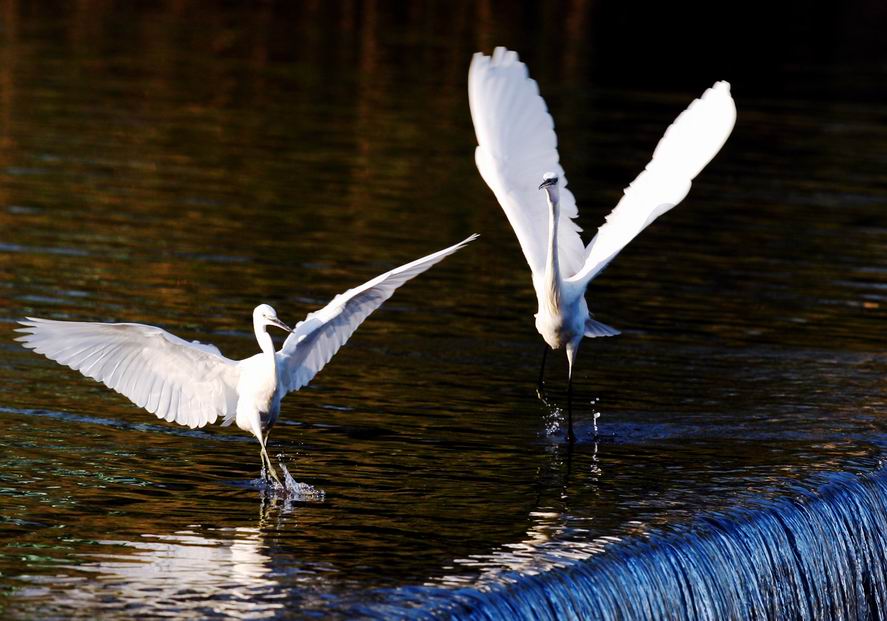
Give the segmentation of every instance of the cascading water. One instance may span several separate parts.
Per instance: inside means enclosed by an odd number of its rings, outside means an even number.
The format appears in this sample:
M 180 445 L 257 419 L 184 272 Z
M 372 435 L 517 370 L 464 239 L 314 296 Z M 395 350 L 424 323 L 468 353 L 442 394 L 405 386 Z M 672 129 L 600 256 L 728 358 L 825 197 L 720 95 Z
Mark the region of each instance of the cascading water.
M 796 486 L 791 494 L 767 501 L 759 500 L 729 511 L 702 515 L 687 526 L 618 541 L 583 559 L 535 574 L 511 572 L 479 587 L 453 590 L 419 588 L 410 598 L 424 603 L 413 609 L 384 608 L 384 616 L 456 618 L 469 620 L 528 619 L 680 619 L 703 620 L 744 619 L 878 619 L 887 617 L 887 470 L 861 475 L 838 473 L 819 476 L 814 485 Z M 377 615 L 381 610 L 370 608 L 361 612 Z

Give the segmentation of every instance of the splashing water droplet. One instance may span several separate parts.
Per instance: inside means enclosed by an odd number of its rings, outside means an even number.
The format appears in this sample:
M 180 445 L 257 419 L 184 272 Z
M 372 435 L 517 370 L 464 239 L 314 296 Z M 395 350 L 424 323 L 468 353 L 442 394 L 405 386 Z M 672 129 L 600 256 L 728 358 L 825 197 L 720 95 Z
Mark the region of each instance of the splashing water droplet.
M 293 497 L 294 500 L 305 502 L 323 502 L 325 499 L 325 492 L 308 484 L 296 481 L 283 463 L 278 463 L 283 473 L 285 488 L 286 493 Z

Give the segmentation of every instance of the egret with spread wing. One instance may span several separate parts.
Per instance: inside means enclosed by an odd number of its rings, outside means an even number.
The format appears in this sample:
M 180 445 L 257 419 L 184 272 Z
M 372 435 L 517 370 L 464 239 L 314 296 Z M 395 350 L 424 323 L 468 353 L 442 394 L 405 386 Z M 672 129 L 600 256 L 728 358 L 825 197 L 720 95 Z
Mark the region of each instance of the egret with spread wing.
M 568 402 L 568 440 L 575 441 L 572 426 L 572 371 L 582 337 L 615 336 L 619 331 L 592 318 L 584 296 L 589 283 L 633 238 L 658 217 L 678 204 L 688 194 L 692 181 L 718 152 L 733 129 L 737 111 L 727 82 L 718 82 L 679 115 L 662 137 L 644 171 L 626 188 L 623 196 L 587 247 L 583 244 L 574 220 L 579 212 L 560 165 L 554 124 L 537 86 L 515 52 L 498 47 L 491 57 L 475 53 L 469 70 L 468 87 L 470 109 L 478 143 L 474 157 L 480 173 L 497 198 L 515 232 L 532 273 L 533 284 L 539 302 L 535 326 L 547 344 L 540 373 L 541 385 L 548 348 L 565 348 L 569 367 Z M 545 201 L 538 190 L 545 190 Z
M 278 417 L 282 397 L 307 385 L 344 344 L 363 321 L 402 285 L 475 239 L 475 234 L 460 243 L 387 272 L 358 287 L 336 296 L 327 306 L 310 314 L 292 330 L 279 320 L 274 308 L 264 303 L 253 310 L 253 328 L 261 353 L 240 361 L 229 360 L 214 346 L 183 340 L 157 327 L 131 323 L 97 323 L 60 321 L 32 318 L 21 321 L 23 336 L 17 338 L 24 346 L 104 384 L 160 418 L 193 428 L 202 427 L 221 419 L 224 426 L 236 423 L 239 428 L 255 435 L 260 444 L 263 466 L 278 483 L 282 484 L 266 451 L 267 436 Z M 267 329 L 270 325 L 291 332 L 280 350 L 276 351 Z

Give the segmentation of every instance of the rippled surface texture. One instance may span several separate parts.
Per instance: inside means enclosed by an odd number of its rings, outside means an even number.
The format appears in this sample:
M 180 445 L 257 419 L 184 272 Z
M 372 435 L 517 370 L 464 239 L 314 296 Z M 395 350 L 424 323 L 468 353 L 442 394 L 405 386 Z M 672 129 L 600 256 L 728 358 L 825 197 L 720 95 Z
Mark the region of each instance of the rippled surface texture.
M 239 9 L 204 3 L 26 3 L 0 1 L 0 610 L 7 617 L 283 617 L 385 615 L 412 605 L 425 589 L 481 588 L 591 557 L 622 540 L 679 530 L 696 516 L 793 494 L 796 482 L 840 471 L 862 474 L 877 469 L 885 439 L 884 335 L 887 277 L 885 56 L 873 31 L 884 11 L 875 5 L 829 16 L 783 7 L 765 23 L 737 15 L 734 34 L 683 27 L 665 37 L 656 14 L 640 25 L 631 11 L 575 1 L 555 5 L 324 3 Z M 576 380 L 578 445 L 571 452 L 561 440 L 566 361 L 550 357 L 546 403 L 533 390 L 543 344 L 533 328 L 534 298 L 527 269 L 506 220 L 475 170 L 465 82 L 470 54 L 500 42 L 522 51 L 555 115 L 563 160 L 586 230 L 592 232 L 647 161 L 662 131 L 685 105 L 717 79 L 731 80 L 740 115 L 733 136 L 682 203 L 633 242 L 588 291 L 591 310 L 623 335 L 584 343 Z M 24 316 L 156 324 L 184 338 L 214 342 L 231 358 L 256 353 L 249 313 L 258 302 L 272 303 L 288 324 L 379 272 L 462 239 L 473 231 L 482 240 L 407 285 L 367 321 L 308 389 L 287 398 L 270 444 L 298 480 L 325 491 L 323 502 L 293 502 L 257 490 L 258 444 L 235 429 L 188 430 L 157 421 L 119 396 L 12 343 L 14 320 Z M 740 31 L 753 26 L 761 40 L 750 47 Z M 594 412 L 604 439 L 590 440 Z

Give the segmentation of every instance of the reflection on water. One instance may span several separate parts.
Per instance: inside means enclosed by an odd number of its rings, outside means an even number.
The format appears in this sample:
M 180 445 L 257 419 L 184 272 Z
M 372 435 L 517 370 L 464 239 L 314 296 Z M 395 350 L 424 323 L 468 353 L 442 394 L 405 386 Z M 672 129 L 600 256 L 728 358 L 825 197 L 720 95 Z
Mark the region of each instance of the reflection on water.
M 587 538 L 592 529 L 593 516 L 570 515 L 573 460 L 573 447 L 553 445 L 548 448 L 549 460 L 538 474 L 538 491 L 535 502 L 536 509 L 529 512 L 529 526 L 519 540 L 501 544 L 488 552 L 476 553 L 464 558 L 455 559 L 445 569 L 458 569 L 462 572 L 442 576 L 435 583 L 456 587 L 471 584 L 482 589 L 499 582 L 503 575 L 518 573 L 528 575 L 534 575 L 578 561 L 587 559 L 603 550 L 608 543 L 619 541 L 619 537 L 605 535 L 600 537 Z M 599 442 L 593 441 L 585 480 L 580 484 L 585 494 L 593 494 L 603 472 L 599 465 Z M 549 495 L 555 495 L 556 503 L 550 503 Z
M 98 574 L 77 581 L 76 587 L 67 589 L 77 595 L 73 603 L 99 612 L 106 606 L 112 609 L 137 607 L 147 615 L 169 614 L 182 618 L 201 618 L 210 613 L 239 618 L 264 618 L 273 616 L 285 607 L 280 595 L 275 596 L 276 585 L 267 553 L 262 543 L 260 530 L 255 528 L 239 528 L 229 532 L 220 532 L 221 538 L 209 538 L 187 531 L 164 535 L 143 534 L 143 541 L 99 541 L 101 545 L 113 549 L 123 547 L 127 553 L 107 553 L 92 555 L 78 566 L 79 570 Z
M 500 7 L 494 2 L 392 5 L 374 2 L 218 7 L 184 1 L 138 7 L 90 1 L 58 6 L 0 0 L 0 461 L 0 611 L 5 617 L 262 616 L 389 616 L 424 603 L 416 584 L 448 596 L 578 565 L 623 571 L 601 560 L 658 532 L 679 532 L 698 515 L 794 494 L 794 482 L 832 471 L 875 471 L 885 448 L 883 323 L 885 283 L 883 58 L 869 48 L 871 25 L 853 34 L 847 22 L 803 9 L 793 22 L 809 30 L 781 32 L 767 53 L 737 43 L 735 56 L 686 62 L 706 33 L 675 32 L 639 65 L 626 55 L 619 28 L 632 10 L 577 1 Z M 522 50 L 559 120 L 562 156 L 590 233 L 647 159 L 661 131 L 690 98 L 715 79 L 730 78 L 740 111 L 736 132 L 685 203 L 642 234 L 594 284 L 588 298 L 600 319 L 622 329 L 623 336 L 584 349 L 574 385 L 578 444 L 572 451 L 560 443 L 566 368 L 551 366 L 547 405 L 533 394 L 541 345 L 529 319 L 536 303 L 513 233 L 474 168 L 464 82 L 471 53 L 501 43 Z M 213 342 L 232 358 L 256 353 L 248 321 L 255 303 L 269 302 L 292 324 L 346 288 L 451 241 L 468 229 L 483 233 L 477 245 L 404 288 L 369 320 L 310 387 L 287 401 L 270 444 L 296 480 L 324 493 L 323 500 L 265 495 L 257 488 L 256 442 L 232 429 L 188 430 L 157 421 L 106 390 L 11 343 L 14 320 L 25 315 L 158 324 L 185 338 Z M 836 45 L 827 65 L 810 56 L 804 32 L 825 30 Z

